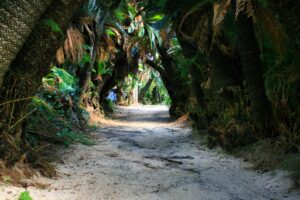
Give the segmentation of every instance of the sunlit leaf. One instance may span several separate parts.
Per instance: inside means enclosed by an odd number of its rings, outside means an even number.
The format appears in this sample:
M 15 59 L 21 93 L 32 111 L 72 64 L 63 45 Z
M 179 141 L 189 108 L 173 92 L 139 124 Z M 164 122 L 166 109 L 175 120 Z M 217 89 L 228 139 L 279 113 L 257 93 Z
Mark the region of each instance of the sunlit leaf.
M 30 195 L 29 191 L 25 191 L 21 193 L 19 199 L 20 200 L 33 200 L 31 196 Z
M 150 21 L 158 21 L 163 19 L 164 17 L 164 15 L 162 14 L 157 14 L 149 18 Z

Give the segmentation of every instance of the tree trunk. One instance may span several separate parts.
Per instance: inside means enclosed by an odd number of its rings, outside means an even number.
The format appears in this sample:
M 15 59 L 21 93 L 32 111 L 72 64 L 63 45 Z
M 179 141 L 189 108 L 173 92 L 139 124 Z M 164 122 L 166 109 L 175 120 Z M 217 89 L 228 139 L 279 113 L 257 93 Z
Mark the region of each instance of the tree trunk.
M 180 75 L 178 70 L 177 65 L 173 58 L 167 53 L 167 49 L 160 47 L 158 50 L 161 56 L 161 58 L 162 64 L 165 70 L 166 78 L 165 76 L 166 82 L 164 82 L 170 86 L 167 87 L 169 94 L 173 93 L 173 99 L 170 109 L 170 115 L 175 118 L 177 118 L 183 115 L 187 112 L 188 112 L 189 98 L 189 93 L 185 91 L 188 86 L 189 85 L 185 85 L 185 80 L 180 79 Z
M 178 72 L 176 64 L 174 60 L 168 54 L 165 48 L 159 48 L 159 51 L 161 55 L 162 64 L 164 68 L 160 67 L 159 65 L 152 61 L 148 60 L 146 62 L 149 66 L 156 70 L 160 73 L 160 76 L 167 90 L 171 100 L 171 105 L 169 111 L 171 117 L 173 118 L 177 118 L 183 115 L 188 111 L 189 99 L 189 94 L 186 90 L 187 86 L 184 85 L 184 80 L 180 80 L 180 75 Z
M 138 102 L 138 98 L 139 94 L 138 89 L 138 85 L 137 82 L 132 90 L 133 90 L 133 104 L 137 104 Z
M 212 86 L 214 90 L 215 91 L 219 93 L 220 89 L 232 86 L 242 86 L 243 78 L 242 71 L 240 65 L 239 60 L 233 56 L 229 55 L 227 55 L 223 52 L 221 51 L 220 47 L 216 44 L 214 44 L 213 47 L 210 52 L 209 57 L 210 62 L 212 66 Z
M 117 81 L 121 81 L 125 79 L 125 78 L 128 74 L 128 65 L 126 53 L 121 50 L 120 54 L 117 57 L 117 58 L 113 72 L 111 77 L 108 78 L 104 83 L 99 96 L 100 96 L 99 101 L 100 101 L 100 105 L 104 105 L 102 104 L 105 103 L 106 97 L 107 97 L 110 90 L 116 85 Z
M 0 143 L 0 152 L 1 158 L 8 159 L 13 162 L 18 160 L 20 156 L 24 151 L 22 148 L 22 143 L 26 141 L 26 137 L 24 129 L 22 130 L 22 123 L 31 112 L 35 110 L 28 111 L 28 107 L 31 101 L 31 97 L 35 95 L 41 85 L 42 77 L 49 73 L 51 61 L 54 59 L 56 50 L 59 48 L 63 39 L 63 32 L 66 28 L 75 11 L 79 9 L 83 2 L 83 0 L 54 0 L 41 19 L 40 23 L 35 28 L 21 50 L 12 63 L 9 70 L 5 75 L 0 91 L 0 132 L 1 136 Z M 62 29 L 62 31 L 54 31 L 49 24 L 45 24 L 45 20 L 50 20 Z
M 99 35 L 96 30 L 94 36 L 94 38 L 90 34 L 90 39 L 93 49 L 91 53 L 91 56 L 90 63 L 86 65 L 86 66 L 80 78 L 79 86 L 80 90 L 79 97 L 79 104 L 83 104 L 83 103 L 85 96 L 85 95 L 89 88 L 89 83 L 91 80 L 92 71 L 94 67 L 96 61 L 97 49 L 100 43 L 100 39 Z
M 139 97 L 138 99 L 140 103 L 143 103 L 146 92 L 148 91 L 154 79 L 155 78 L 150 78 L 144 87 L 140 90 Z
M 247 90 L 250 98 L 253 117 L 259 127 L 263 128 L 264 131 L 266 131 L 267 136 L 272 136 L 271 131 L 268 131 L 268 127 L 272 127 L 272 111 L 270 103 L 266 95 L 266 93 L 263 76 L 263 67 L 261 63 L 259 55 L 259 49 L 255 35 L 252 17 L 247 17 L 247 14 L 243 13 L 239 13 L 237 20 L 238 35 L 239 43 L 239 48 L 241 59 L 242 69 L 244 73 L 247 84 Z
M 37 23 L 41 16 L 53 0 L 34 0 L 36 1 L 28 0 L 1 0 L 0 5 L 0 84 L 2 83 L 2 79 L 5 73 L 12 61 L 15 57 Z
M 203 89 L 200 84 L 205 81 L 201 69 L 199 69 L 199 66 L 208 66 L 208 61 L 207 57 L 212 39 L 211 37 L 212 33 L 211 27 L 212 11 L 212 4 L 208 2 L 197 8 L 198 1 L 194 1 L 184 7 L 178 12 L 177 17 L 173 18 L 173 23 L 179 43 L 182 49 L 183 56 L 187 59 L 191 61 L 190 65 L 187 67 L 189 68 L 190 80 L 189 90 L 190 94 L 189 101 L 191 109 L 190 113 L 190 117 L 195 121 L 198 127 L 207 127 L 203 124 L 206 124 L 206 118 L 205 111 L 207 106 L 205 100 L 205 94 Z
M 202 88 L 201 87 L 202 76 L 201 71 L 200 72 L 196 63 L 203 63 L 203 60 L 201 60 L 197 59 L 189 65 L 189 71 L 191 78 L 191 97 L 196 99 L 197 104 L 201 107 L 204 107 L 204 92 Z M 191 60 L 198 56 L 198 50 L 194 45 L 189 42 L 185 41 L 183 38 L 179 37 L 178 39 L 181 46 L 184 57 Z

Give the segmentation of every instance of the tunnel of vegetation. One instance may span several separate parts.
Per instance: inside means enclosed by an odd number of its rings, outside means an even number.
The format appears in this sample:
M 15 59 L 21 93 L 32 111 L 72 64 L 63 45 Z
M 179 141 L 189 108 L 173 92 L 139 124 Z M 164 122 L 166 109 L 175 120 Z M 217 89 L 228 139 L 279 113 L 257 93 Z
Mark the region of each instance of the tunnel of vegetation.
M 38 154 L 44 141 L 68 144 L 76 142 L 92 145 L 92 141 L 85 133 L 90 111 L 106 114 L 112 111 L 112 104 L 127 105 L 137 103 L 170 105 L 170 116 L 175 119 L 189 112 L 194 129 L 206 135 L 209 146 L 220 145 L 229 151 L 255 142 L 264 138 L 272 138 L 277 148 L 287 152 L 300 153 L 299 103 L 300 73 L 299 69 L 300 37 L 300 1 L 284 0 L 192 0 L 188 2 L 181 0 L 56 0 L 1 0 L 0 6 L 0 158 L 10 165 L 22 160 L 38 167 L 44 167 Z

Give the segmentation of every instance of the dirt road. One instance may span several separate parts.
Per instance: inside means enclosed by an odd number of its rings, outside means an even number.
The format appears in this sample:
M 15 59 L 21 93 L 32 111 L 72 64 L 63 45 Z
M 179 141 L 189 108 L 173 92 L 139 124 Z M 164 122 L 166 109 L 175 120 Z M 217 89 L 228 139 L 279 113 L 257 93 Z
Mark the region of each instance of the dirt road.
M 45 190 L 28 187 L 33 200 L 146 200 L 270 200 L 293 200 L 300 199 L 300 195 L 295 192 L 290 192 L 291 183 L 284 172 L 259 173 L 250 169 L 251 165 L 233 157 L 227 156 L 214 150 L 209 150 L 202 144 L 200 139 L 192 135 L 190 128 L 182 128 L 169 122 L 167 108 L 162 106 L 136 106 L 138 107 L 119 108 L 114 119 L 110 120 L 104 120 L 94 134 L 97 145 L 87 146 L 77 144 L 59 152 L 63 162 L 55 163 L 61 176 L 56 180 L 37 177 L 38 181 L 50 184 L 49 188 Z M 25 189 L 0 185 L 0 199 L 17 199 L 19 193 Z

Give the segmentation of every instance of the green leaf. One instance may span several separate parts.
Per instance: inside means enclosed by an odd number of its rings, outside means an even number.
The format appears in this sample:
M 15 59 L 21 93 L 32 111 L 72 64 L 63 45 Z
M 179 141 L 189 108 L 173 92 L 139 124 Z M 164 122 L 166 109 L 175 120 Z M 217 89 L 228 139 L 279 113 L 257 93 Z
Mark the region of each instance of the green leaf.
M 106 34 L 109 36 L 116 36 L 116 33 L 109 28 L 107 29 L 106 30 Z
M 98 67 L 97 72 L 98 70 L 98 75 L 102 76 L 107 74 L 111 74 L 112 72 L 113 71 L 109 68 L 106 68 L 106 63 L 104 62 L 100 62 L 99 64 L 98 62 Z
M 19 199 L 20 200 L 33 200 L 31 196 L 30 195 L 29 191 L 25 191 L 21 193 Z
M 158 42 L 159 46 L 163 45 L 162 44 L 162 38 L 160 37 L 159 30 L 155 30 L 154 33 Z
M 89 55 L 88 54 L 84 54 L 82 58 L 82 62 L 83 64 L 87 64 L 90 63 L 91 59 Z
M 66 71 L 63 69 L 55 67 L 54 66 L 51 70 L 51 73 L 44 77 L 42 81 L 47 84 L 52 86 L 58 88 L 59 91 L 68 93 L 70 92 L 74 92 L 77 85 L 78 79 L 70 74 Z
M 164 15 L 162 14 L 157 14 L 149 18 L 150 21 L 158 21 L 163 19 L 164 17 Z
M 169 55 L 178 53 L 179 51 L 180 53 L 181 47 L 180 45 L 176 45 L 174 46 L 169 49 L 168 48 L 168 53 Z
M 120 21 L 122 21 L 126 19 L 126 15 L 123 11 L 119 9 L 120 10 L 116 10 L 114 13 L 116 18 Z
M 138 30 L 138 37 L 143 37 L 145 33 L 145 29 L 146 28 L 142 27 Z
M 128 12 L 130 16 L 130 17 L 133 21 L 134 17 L 136 17 L 137 13 L 136 9 L 135 8 L 135 7 L 128 5 Z
M 147 29 L 148 35 L 150 42 L 150 48 L 153 50 L 155 46 L 155 38 L 154 29 L 150 26 L 146 24 L 145 27 Z
M 63 35 L 63 32 L 59 25 L 53 20 L 51 19 L 47 19 L 49 20 L 45 20 L 45 24 L 49 27 L 50 27 L 50 28 L 53 32 L 60 33 Z
M 68 72 L 63 69 L 55 67 L 51 69 L 51 70 L 55 76 L 56 76 L 62 79 L 62 83 L 63 81 L 66 85 L 75 86 L 76 84 L 76 82 L 73 76 L 68 73 Z

